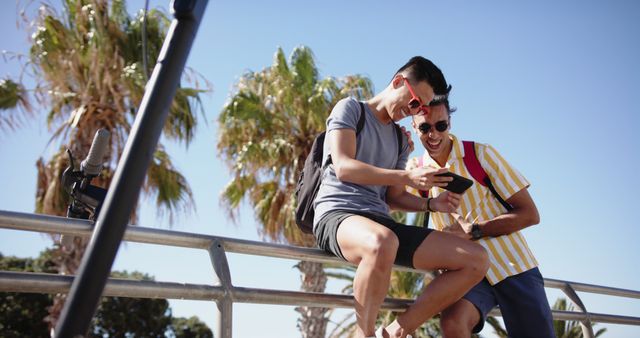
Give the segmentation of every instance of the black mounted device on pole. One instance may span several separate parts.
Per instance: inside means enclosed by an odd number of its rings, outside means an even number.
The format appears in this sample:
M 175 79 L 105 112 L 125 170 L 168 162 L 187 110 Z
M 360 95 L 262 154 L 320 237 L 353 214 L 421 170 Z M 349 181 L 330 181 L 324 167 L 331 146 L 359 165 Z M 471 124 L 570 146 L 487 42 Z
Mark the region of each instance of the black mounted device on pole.
M 103 160 L 108 150 L 110 133 L 105 129 L 99 129 L 96 133 L 88 154 L 85 160 L 80 163 L 79 170 L 76 170 L 75 160 L 71 151 L 67 148 L 67 154 L 69 158 L 69 165 L 62 174 L 61 182 L 64 189 L 70 196 L 72 200 L 67 210 L 67 217 L 71 218 L 90 219 L 96 220 L 103 202 L 107 193 L 106 189 L 91 185 L 91 181 L 101 173 Z

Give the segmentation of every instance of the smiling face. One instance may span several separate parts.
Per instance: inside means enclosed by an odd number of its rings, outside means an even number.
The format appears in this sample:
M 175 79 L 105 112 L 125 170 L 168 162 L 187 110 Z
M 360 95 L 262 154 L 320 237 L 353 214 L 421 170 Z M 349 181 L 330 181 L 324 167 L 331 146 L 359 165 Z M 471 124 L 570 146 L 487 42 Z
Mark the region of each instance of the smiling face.
M 449 136 L 450 122 L 450 117 L 444 104 L 437 104 L 439 105 L 429 107 L 431 111 L 426 115 L 413 117 L 412 125 L 415 131 L 419 136 L 422 144 L 432 158 L 441 165 L 445 163 L 451 150 L 452 142 Z
M 430 102 L 434 97 L 434 92 L 432 87 L 425 81 L 414 83 L 409 80 L 407 81 L 400 73 L 392 80 L 393 89 L 393 93 L 388 110 L 390 118 L 394 121 L 398 121 L 405 117 L 419 114 L 424 107 L 419 105 L 413 108 L 412 109 L 410 103 L 417 100 L 422 104 Z

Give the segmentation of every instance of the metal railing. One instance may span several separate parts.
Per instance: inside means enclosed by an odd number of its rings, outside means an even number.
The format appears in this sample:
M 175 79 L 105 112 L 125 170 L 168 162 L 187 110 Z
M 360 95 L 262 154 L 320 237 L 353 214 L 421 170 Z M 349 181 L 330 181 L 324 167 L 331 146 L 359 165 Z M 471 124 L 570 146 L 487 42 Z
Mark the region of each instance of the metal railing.
M 353 308 L 353 297 L 348 295 L 237 287 L 232 284 L 226 252 L 327 263 L 349 264 L 318 249 L 298 247 L 253 241 L 135 226 L 127 228 L 124 237 L 126 241 L 205 250 L 209 253 L 215 274 L 219 281 L 218 285 L 208 285 L 165 282 L 109 279 L 104 290 L 104 296 L 198 300 L 216 301 L 219 318 L 215 337 L 226 338 L 232 337 L 232 319 L 233 303 L 246 303 L 339 308 Z M 640 326 L 640 317 L 636 317 L 588 312 L 577 292 L 584 292 L 629 298 L 640 299 L 639 291 L 545 278 L 545 287 L 561 289 L 580 311 L 552 311 L 554 319 L 580 321 L 584 337 L 594 337 L 592 322 L 634 325 Z M 94 225 L 91 221 L 51 216 L 5 211 L 0 210 L 0 228 L 87 237 L 91 236 Z M 67 293 L 75 277 L 53 274 L 7 272 L 0 270 L 0 292 L 54 293 Z M 403 311 L 411 304 L 412 300 L 386 298 L 382 306 L 383 310 Z M 425 272 L 397 266 L 393 269 L 404 271 Z M 499 310 L 495 310 L 490 314 L 500 316 Z

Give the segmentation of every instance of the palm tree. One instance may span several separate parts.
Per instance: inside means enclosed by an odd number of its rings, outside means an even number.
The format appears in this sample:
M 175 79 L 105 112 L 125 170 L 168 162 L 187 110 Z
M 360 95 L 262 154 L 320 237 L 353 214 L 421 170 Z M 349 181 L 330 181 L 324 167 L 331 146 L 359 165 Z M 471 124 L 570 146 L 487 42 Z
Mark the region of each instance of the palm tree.
M 372 96 L 371 81 L 361 76 L 347 76 L 339 79 L 331 78 L 320 79 L 312 51 L 305 46 L 294 49 L 288 63 L 280 47 L 276 52 L 271 66 L 261 71 L 245 73 L 237 84 L 235 92 L 220 112 L 218 150 L 220 155 L 231 171 L 233 177 L 223 191 L 221 200 L 224 208 L 228 210 L 232 219 L 236 222 L 240 204 L 246 197 L 254 209 L 254 215 L 261 226 L 259 230 L 261 236 L 272 241 L 304 246 L 314 246 L 313 237 L 302 233 L 296 226 L 294 217 L 295 203 L 295 185 L 315 136 L 325 129 L 325 121 L 336 102 L 347 96 L 363 99 Z M 299 307 L 295 309 L 302 314 L 298 325 L 304 337 L 324 337 L 327 309 Z M 327 281 L 320 263 L 300 262 L 296 266 L 302 273 L 302 291 L 322 292 Z
M 30 52 L 25 65 L 35 77 L 36 87 L 31 91 L 26 91 L 23 86 L 10 80 L 0 82 L 0 109 L 22 108 L 23 112 L 28 110 L 29 96 L 48 111 L 47 118 L 48 127 L 54 131 L 51 140 L 61 142 L 57 152 L 48 161 L 41 158 L 37 161 L 38 174 L 36 198 L 36 212 L 63 216 L 69 201 L 60 184 L 60 175 L 69 162 L 63 149 L 68 148 L 76 156 L 84 156 L 88 151 L 95 132 L 102 127 L 111 133 L 109 149 L 104 159 L 106 164 L 100 177 L 91 183 L 106 188 L 111 181 L 115 165 L 121 155 L 144 92 L 147 75 L 153 68 L 142 61 L 145 53 L 151 61 L 157 58 L 170 22 L 164 12 L 153 10 L 133 17 L 128 14 L 123 0 L 64 0 L 61 13 L 44 4 L 28 27 L 33 27 Z M 161 143 L 155 151 L 143 188 L 145 194 L 155 197 L 159 215 L 168 213 L 170 225 L 179 212 L 188 212 L 194 209 L 191 190 L 186 180 L 174 167 Z M 189 144 L 193 137 L 197 123 L 197 111 L 200 107 L 200 94 L 209 88 L 204 89 L 192 88 L 179 88 L 171 107 L 168 120 L 164 128 L 164 135 L 170 140 Z M 59 246 L 57 255 L 60 274 L 74 274 L 87 244 L 85 239 L 75 238 L 72 246 L 63 249 Z M 50 322 L 53 328 L 62 304 L 59 297 L 51 312 Z M 16 117 L 0 117 L 0 125 L 10 126 Z M 132 222 L 137 219 L 134 211 Z M 143 21 L 147 26 L 143 31 Z

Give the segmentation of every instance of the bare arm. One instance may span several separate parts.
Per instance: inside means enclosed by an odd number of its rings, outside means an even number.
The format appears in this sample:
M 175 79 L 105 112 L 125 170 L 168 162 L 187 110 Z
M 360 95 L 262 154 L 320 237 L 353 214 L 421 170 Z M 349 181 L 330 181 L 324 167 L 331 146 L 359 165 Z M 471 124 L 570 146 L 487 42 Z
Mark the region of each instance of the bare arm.
M 539 215 L 535 204 L 526 188 L 524 188 L 510 197 L 506 202 L 512 205 L 513 209 L 488 221 L 479 221 L 478 224 L 484 237 L 496 237 L 509 234 L 523 229 L 529 226 L 539 223 Z M 463 238 L 471 239 L 471 234 L 464 230 L 470 231 L 472 224 L 461 219 L 458 222 L 445 228 L 445 231 L 451 232 Z
M 523 229 L 534 224 L 538 224 L 540 220 L 537 208 L 527 189 L 524 188 L 510 197 L 506 202 L 512 205 L 513 209 L 488 221 L 482 221 L 477 223 L 485 236 L 490 236 L 494 237 L 502 235 L 506 235 Z
M 423 190 L 427 190 L 434 186 L 444 186 L 452 178 L 435 176 L 437 174 L 447 172 L 447 169 L 419 168 L 410 171 L 406 170 L 389 169 L 379 168 L 357 160 L 355 159 L 356 149 L 356 134 L 354 130 L 348 129 L 338 129 L 329 131 L 327 136 L 331 151 L 331 157 L 336 175 L 339 180 L 363 185 L 410 186 Z
M 387 191 L 386 200 L 387 198 L 387 203 L 392 209 L 396 210 L 414 212 L 422 212 L 427 211 L 427 205 L 428 199 L 416 196 L 406 191 L 405 187 L 394 186 L 390 186 Z M 455 210 L 459 207 L 461 195 L 448 192 L 444 192 L 436 198 L 431 199 L 428 206 L 434 211 L 451 213 L 449 212 L 455 212 Z
M 427 210 L 427 199 L 425 198 L 419 197 L 409 193 L 404 189 L 403 189 L 398 186 L 389 186 L 387 190 L 386 199 L 387 203 L 391 209 L 399 211 L 418 212 L 423 212 Z

